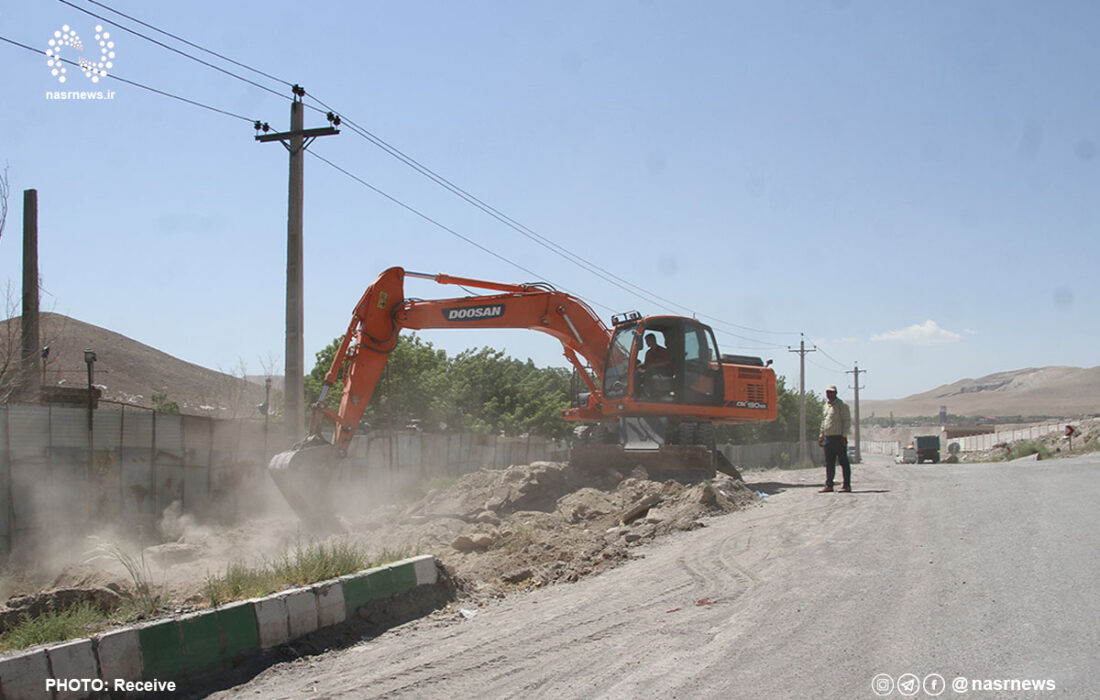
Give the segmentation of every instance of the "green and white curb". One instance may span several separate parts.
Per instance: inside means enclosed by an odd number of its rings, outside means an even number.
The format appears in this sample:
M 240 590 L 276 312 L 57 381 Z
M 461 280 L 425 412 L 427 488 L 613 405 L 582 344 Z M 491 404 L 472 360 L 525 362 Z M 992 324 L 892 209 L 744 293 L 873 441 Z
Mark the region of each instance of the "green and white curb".
M 0 657 L 0 698 L 6 700 L 83 698 L 95 693 L 155 693 L 180 691 L 179 682 L 231 668 L 243 659 L 351 618 L 363 606 L 439 582 L 436 559 L 426 554 L 309 586 L 283 591 L 264 598 L 232 603 L 205 611 L 166 618 L 126 628 L 112 630 L 86 639 L 73 640 Z

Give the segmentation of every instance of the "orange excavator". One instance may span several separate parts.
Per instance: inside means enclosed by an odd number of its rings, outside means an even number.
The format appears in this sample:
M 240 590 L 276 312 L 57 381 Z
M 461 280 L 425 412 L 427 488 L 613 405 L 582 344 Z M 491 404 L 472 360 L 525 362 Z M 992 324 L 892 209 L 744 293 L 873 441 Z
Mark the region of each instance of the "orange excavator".
M 579 422 L 571 460 L 582 468 L 594 469 L 640 463 L 651 471 L 713 477 L 715 468 L 729 467 L 714 446 L 714 424 L 770 421 L 776 418 L 776 379 L 770 364 L 754 357 L 720 354 L 711 328 L 695 319 L 676 316 L 641 317 L 636 311 L 613 317 L 610 330 L 584 301 L 543 283 L 507 284 L 445 275 L 416 273 L 396 267 L 385 270 L 363 293 L 326 376 L 319 400 L 313 405 L 307 437 L 273 458 L 268 471 L 290 505 L 308 526 L 330 530 L 335 522 L 330 510 L 320 505 L 338 460 L 344 457 L 402 329 L 524 328 L 549 334 L 561 342 L 564 355 L 587 387 L 563 413 L 564 420 Z M 496 293 L 435 300 L 408 299 L 403 295 L 406 276 Z M 329 390 L 342 380 L 344 390 L 337 411 L 324 403 Z

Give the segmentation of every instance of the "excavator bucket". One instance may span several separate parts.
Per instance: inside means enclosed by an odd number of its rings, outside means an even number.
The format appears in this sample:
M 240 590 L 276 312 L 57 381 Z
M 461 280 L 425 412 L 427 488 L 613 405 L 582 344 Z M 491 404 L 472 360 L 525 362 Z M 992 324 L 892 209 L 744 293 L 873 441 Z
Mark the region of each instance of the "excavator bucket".
M 338 462 L 335 448 L 321 437 L 311 436 L 296 444 L 289 450 L 276 454 L 268 464 L 268 472 L 285 499 L 307 528 L 319 534 L 328 534 L 344 531 L 343 526 L 335 516 L 330 497 L 329 486 Z

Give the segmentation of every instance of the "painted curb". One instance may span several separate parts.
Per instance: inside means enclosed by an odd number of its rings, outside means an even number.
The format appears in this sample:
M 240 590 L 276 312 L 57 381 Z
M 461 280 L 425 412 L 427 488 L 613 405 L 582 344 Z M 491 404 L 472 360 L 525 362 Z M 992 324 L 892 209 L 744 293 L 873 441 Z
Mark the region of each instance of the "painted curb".
M 320 629 L 342 623 L 346 620 L 346 607 L 342 583 L 338 580 L 321 584 L 317 584 L 312 587 L 317 597 L 318 622 Z
M 108 681 L 116 679 L 127 681 L 141 680 L 144 665 L 138 632 L 137 628 L 124 628 L 103 633 L 94 638 L 96 642 L 95 649 L 99 664 L 99 678 Z
M 40 647 L 0 660 L 0 692 L 6 700 L 21 700 L 26 697 L 36 699 L 52 696 L 45 689 L 45 679 L 49 677 L 49 665 L 46 650 Z
M 258 622 L 258 630 L 261 649 L 268 649 L 285 643 L 290 640 L 289 625 L 286 601 L 282 596 L 253 601 L 255 612 Z
M 349 619 L 368 603 L 387 599 L 439 581 L 437 563 L 432 555 L 422 555 L 304 587 L 282 591 L 259 599 L 237 602 L 199 612 L 157 620 L 80 639 L 0 657 L 0 698 L 11 700 L 46 697 L 63 699 L 86 697 L 88 692 L 74 689 L 46 691 L 46 680 L 95 679 L 113 688 L 116 681 L 162 683 L 200 677 L 233 667 L 245 658 Z
M 81 639 L 46 648 L 50 669 L 50 673 L 53 678 L 62 679 L 93 679 L 97 677 L 97 661 L 91 639 Z M 65 690 L 57 689 L 55 693 L 56 700 L 69 700 L 83 697 L 85 693 L 74 688 Z M 45 691 L 45 680 L 41 688 Z
M 289 632 L 289 638 L 294 639 L 304 636 L 318 629 L 318 609 L 316 592 L 311 588 L 295 589 L 281 593 L 286 602 Z

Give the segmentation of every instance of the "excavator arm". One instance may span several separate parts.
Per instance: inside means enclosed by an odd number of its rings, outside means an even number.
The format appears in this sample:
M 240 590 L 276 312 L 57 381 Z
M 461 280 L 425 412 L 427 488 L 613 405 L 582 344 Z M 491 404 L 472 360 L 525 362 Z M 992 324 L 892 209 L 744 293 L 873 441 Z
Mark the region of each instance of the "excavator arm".
M 595 313 L 581 300 L 542 284 L 505 284 L 439 274 L 435 275 L 411 272 L 395 266 L 385 271 L 369 286 L 356 306 L 351 321 L 325 378 L 320 400 L 314 405 L 309 431 L 312 436 L 321 434 L 327 424 L 334 426 L 332 444 L 342 452 L 346 451 L 402 329 L 475 328 L 528 329 L 549 334 L 561 342 L 564 355 L 576 369 L 594 396 L 598 390 L 585 366 L 586 361 L 598 378 L 602 376 L 611 333 Z M 405 299 L 403 290 L 405 277 L 428 278 L 439 283 L 493 291 L 498 293 L 436 300 Z M 342 378 L 344 386 L 339 408 L 335 411 L 325 406 L 325 396 Z M 594 407 L 586 411 L 582 408 L 580 418 L 599 417 Z
M 587 370 L 585 362 L 602 381 L 611 332 L 583 301 L 544 284 L 506 284 L 445 275 L 414 273 L 395 266 L 384 271 L 363 293 L 324 380 L 321 395 L 312 408 L 308 435 L 289 450 L 275 455 L 269 465 L 269 473 L 292 508 L 313 531 L 330 531 L 342 529 L 323 499 L 337 461 L 346 453 L 402 329 L 473 328 L 528 329 L 549 334 L 561 342 L 564 355 L 576 369 L 590 390 L 589 405 L 568 410 L 570 420 L 599 418 L 599 389 Z M 417 300 L 404 298 L 404 277 L 428 278 L 439 283 L 485 290 L 496 293 L 437 300 Z M 337 411 L 326 406 L 327 393 L 343 379 L 343 391 Z M 324 436 L 327 425 L 332 427 L 331 441 Z

